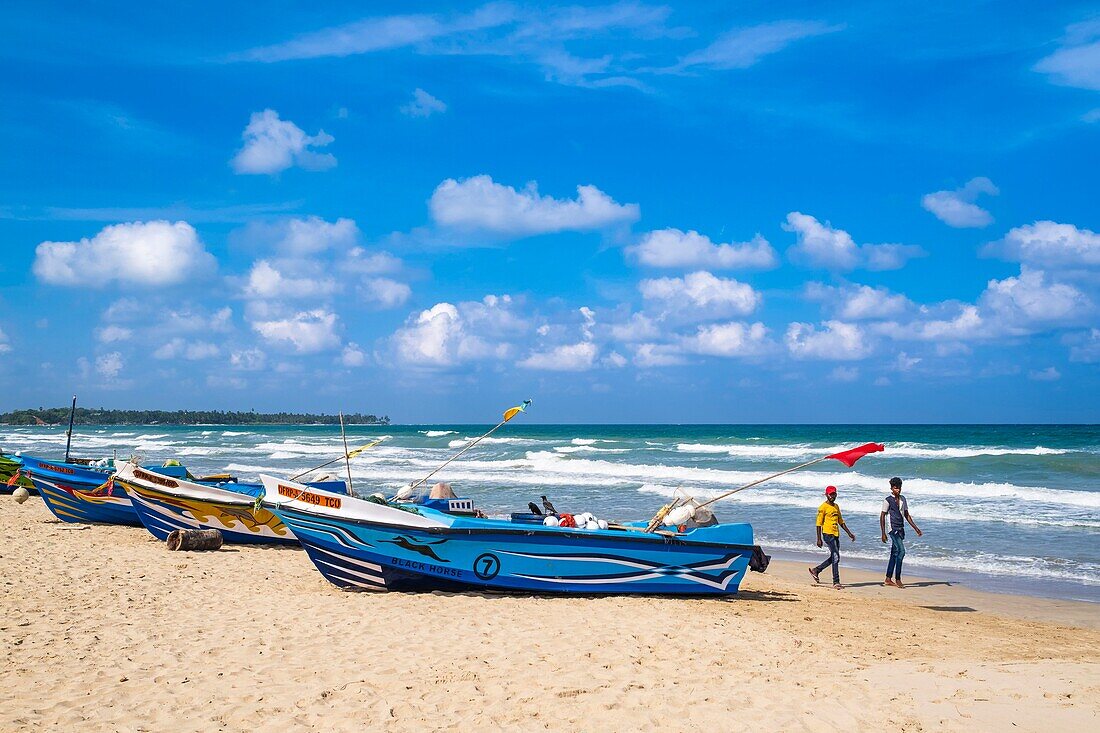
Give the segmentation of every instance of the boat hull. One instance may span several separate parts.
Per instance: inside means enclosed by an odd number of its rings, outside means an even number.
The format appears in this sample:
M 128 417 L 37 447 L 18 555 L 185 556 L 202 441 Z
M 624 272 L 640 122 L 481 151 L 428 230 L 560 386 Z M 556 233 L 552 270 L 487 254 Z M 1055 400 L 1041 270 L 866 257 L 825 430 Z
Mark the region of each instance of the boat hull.
M 206 491 L 202 497 L 185 495 L 186 489 L 176 488 L 170 492 L 142 485 L 131 479 L 120 479 L 116 481 L 124 488 L 142 525 L 158 540 L 164 541 L 171 532 L 178 529 L 216 529 L 220 531 L 226 544 L 298 544 L 296 538 L 281 520 L 268 509 L 254 507 L 252 498 L 245 495 L 221 498 L 210 497 L 211 491 Z
M 408 512 L 355 499 L 299 490 L 285 483 L 271 484 L 264 476 L 268 497 L 300 491 L 306 499 L 275 502 L 271 507 L 296 536 L 319 571 L 334 585 L 353 590 L 487 590 L 547 593 L 687 595 L 725 595 L 735 593 L 758 548 L 751 544 L 751 526 L 742 524 L 696 529 L 702 539 L 622 530 L 576 530 L 516 524 L 503 520 L 456 518 L 426 508 Z
M 83 523 L 117 524 L 141 526 L 129 499 L 121 488 L 113 487 L 111 480 L 113 469 L 100 469 L 70 463 L 46 461 L 29 456 L 23 456 L 23 472 L 27 474 L 42 497 L 48 509 L 59 519 L 66 522 Z

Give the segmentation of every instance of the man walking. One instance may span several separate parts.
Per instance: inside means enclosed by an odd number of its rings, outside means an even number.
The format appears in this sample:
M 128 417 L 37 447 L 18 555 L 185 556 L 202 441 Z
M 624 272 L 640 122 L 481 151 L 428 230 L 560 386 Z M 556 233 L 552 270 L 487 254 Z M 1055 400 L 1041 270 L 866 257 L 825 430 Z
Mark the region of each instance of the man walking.
M 902 479 L 894 477 L 889 480 L 891 495 L 884 499 L 880 516 L 881 541 L 887 543 L 886 516 L 890 517 L 890 532 L 891 550 L 886 572 L 885 585 L 904 588 L 901 578 L 903 560 L 905 556 L 904 538 L 905 534 L 904 521 L 908 521 L 915 531 L 918 537 L 922 536 L 922 532 L 909 514 L 905 497 L 901 495 Z
M 820 583 L 819 574 L 831 564 L 834 589 L 841 589 L 839 573 L 840 553 L 839 533 L 841 528 L 847 533 L 851 541 L 855 542 L 855 536 L 845 524 L 839 507 L 836 503 L 837 490 L 835 486 L 828 486 L 825 491 L 826 500 L 818 509 L 816 521 L 817 538 L 816 543 L 819 548 L 825 543 L 829 548 L 830 556 L 819 565 L 808 569 L 815 582 Z

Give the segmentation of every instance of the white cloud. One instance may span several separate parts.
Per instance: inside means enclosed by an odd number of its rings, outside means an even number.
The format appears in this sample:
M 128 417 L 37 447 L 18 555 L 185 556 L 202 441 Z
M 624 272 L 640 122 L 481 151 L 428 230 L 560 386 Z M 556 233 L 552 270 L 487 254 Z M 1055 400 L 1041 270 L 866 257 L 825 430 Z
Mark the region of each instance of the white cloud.
M 583 341 L 578 343 L 557 346 L 545 351 L 532 353 L 524 359 L 518 362 L 518 366 L 530 369 L 557 371 L 583 371 L 593 368 L 598 352 L 598 348 L 593 342 Z
M 333 137 L 320 130 L 317 135 L 310 136 L 292 122 L 281 120 L 278 113 L 270 108 L 260 112 L 253 113 L 242 135 L 244 144 L 231 161 L 234 171 L 239 174 L 259 174 L 274 175 L 293 166 L 297 166 L 307 170 L 324 170 L 336 165 L 336 159 L 332 154 L 315 152 L 314 148 L 324 147 L 334 141 Z
M 302 256 L 313 255 L 329 250 L 343 251 L 352 248 L 358 240 L 360 232 L 354 220 L 347 218 L 340 218 L 332 223 L 315 216 L 305 218 L 291 218 L 274 226 L 275 246 L 282 253 L 293 256 Z
M 642 313 L 633 313 L 628 321 L 610 326 L 611 337 L 617 341 L 624 342 L 631 342 L 642 341 L 656 338 L 660 332 L 654 321 Z
M 102 343 L 110 343 L 129 340 L 134 335 L 131 329 L 113 325 L 109 325 L 98 329 L 97 328 L 95 334 L 97 339 Z
M 582 231 L 599 229 L 636 221 L 641 213 L 637 204 L 620 205 L 593 185 L 577 186 L 578 198 L 569 200 L 562 200 L 539 194 L 536 183 L 532 182 L 520 191 L 494 182 L 489 175 L 481 175 L 461 181 L 447 179 L 436 188 L 430 200 L 432 218 L 440 225 L 462 229 L 485 231 L 503 235 L 531 235 L 564 231 Z
M 1053 82 L 1062 85 L 1100 91 L 1100 18 L 1068 26 L 1061 47 L 1050 55 L 1040 60 L 1033 68 L 1037 71 L 1050 75 Z
M 621 354 L 616 351 L 611 351 L 603 360 L 603 364 L 616 368 L 624 367 L 627 363 L 627 359 Z
M 1069 224 L 1062 224 L 1047 220 L 1044 220 L 1011 229 L 1000 242 L 993 243 L 986 248 L 986 253 L 1048 269 L 1068 267 L 1091 267 L 1100 266 L 1100 235 L 1088 229 L 1081 229 Z
M 250 348 L 237 351 L 233 351 L 230 355 L 230 364 L 232 368 L 244 371 L 257 371 L 263 369 L 266 363 L 266 356 L 263 351 L 255 348 Z
M 678 345 L 685 352 L 694 354 L 727 357 L 737 357 L 757 355 L 767 350 L 770 346 L 767 336 L 768 331 L 764 324 L 759 322 L 748 324 L 740 322 L 700 325 L 695 334 L 680 339 Z
M 900 340 L 911 340 L 941 342 L 967 341 L 987 337 L 990 328 L 975 305 L 963 304 L 955 306 L 955 313 L 929 316 L 929 309 L 923 309 L 920 317 L 906 324 L 890 321 L 874 327 L 875 332 Z M 938 310 L 942 310 L 948 306 L 942 306 Z
M 634 363 L 641 368 L 647 368 L 682 365 L 686 363 L 678 347 L 666 344 L 644 343 L 635 348 Z
M 798 242 L 787 251 L 792 261 L 803 265 L 841 271 L 845 271 L 863 267 L 873 270 L 890 270 L 902 268 L 908 260 L 926 254 L 922 248 L 912 245 L 890 244 L 869 244 L 857 245 L 849 233 L 843 230 L 833 228 L 829 222 L 822 224 L 815 217 L 797 212 L 790 212 L 783 227 L 787 231 L 796 232 Z
M 871 353 L 871 347 L 866 341 L 866 335 L 860 326 L 835 320 L 823 322 L 824 329 L 819 331 L 813 324 L 796 322 L 789 325 L 785 336 L 788 349 L 795 358 L 841 361 L 863 359 Z
M 1028 332 L 1041 325 L 1062 323 L 1075 320 L 1091 309 L 1091 302 L 1085 294 L 1071 285 L 1048 282 L 1046 274 L 1038 270 L 1031 270 L 1025 267 L 1018 277 L 1012 277 L 1001 280 L 990 280 L 981 300 L 982 306 L 995 315 L 1006 330 Z
M 163 318 L 157 329 L 162 332 L 227 332 L 232 330 L 232 310 L 228 307 L 223 307 L 212 313 L 207 313 L 200 309 L 192 307 L 185 307 L 179 310 L 171 310 Z
M 105 354 L 96 358 L 95 363 L 95 370 L 99 375 L 108 380 L 115 380 L 125 365 L 121 353 L 116 351 Z
M 638 288 L 645 299 L 659 302 L 667 312 L 697 313 L 717 317 L 725 315 L 746 315 L 754 311 L 761 303 L 761 295 L 750 286 L 733 279 L 718 278 L 705 270 L 686 275 L 682 278 L 669 278 L 647 279 L 639 282 Z
M 973 203 L 980 194 L 998 195 L 1000 190 L 986 177 L 977 177 L 972 179 L 961 188 L 954 190 L 945 190 L 927 194 L 922 199 L 922 206 L 942 221 L 950 226 L 958 228 L 981 228 L 989 225 L 994 220 L 990 213 Z
M 678 67 L 684 69 L 698 66 L 723 70 L 749 68 L 765 56 L 778 52 L 797 40 L 841 30 L 842 26 L 833 26 L 817 21 L 776 21 L 746 28 L 734 29 L 720 36 L 710 46 L 687 55 L 680 62 Z
M 340 361 L 344 366 L 351 367 L 359 367 L 364 365 L 367 360 L 366 354 L 360 349 L 356 343 L 350 342 L 344 348 L 341 354 Z
M 907 372 L 911 370 L 923 360 L 918 357 L 911 357 L 905 352 L 899 352 L 895 360 L 894 366 L 898 372 Z
M 205 360 L 217 357 L 220 352 L 219 348 L 212 343 L 200 341 L 188 342 L 182 338 L 176 337 L 163 344 L 153 352 L 153 357 L 160 360 L 169 360 L 181 358 L 193 361 Z
M 829 373 L 829 379 L 838 382 L 847 383 L 856 381 L 859 377 L 860 372 L 857 367 L 845 366 L 837 366 Z
M 1 328 L 0 330 L 0 354 L 8 353 L 12 350 L 10 345 L 8 342 L 8 337 Z
M 400 259 L 385 251 L 370 252 L 360 247 L 354 247 L 343 258 L 341 266 L 344 271 L 365 275 L 376 275 L 396 272 L 402 268 L 403 264 Z
M 399 306 L 405 303 L 411 295 L 411 288 L 406 284 L 387 278 L 369 278 L 362 281 L 361 296 L 369 302 L 375 303 L 382 308 L 391 308 Z
M 243 292 L 246 297 L 264 299 L 289 299 L 302 298 L 317 299 L 325 297 L 338 289 L 336 281 L 330 278 L 316 280 L 307 278 L 287 278 L 266 259 L 255 262 L 249 273 Z
M 1037 381 L 1055 381 L 1061 378 L 1061 374 L 1055 367 L 1051 366 L 1041 370 L 1033 370 L 1029 372 L 1028 377 L 1030 380 Z
M 401 112 L 406 115 L 413 117 L 428 117 L 435 113 L 444 113 L 447 109 L 447 105 L 443 102 L 422 89 L 418 88 L 413 91 L 413 100 L 400 108 Z
M 304 354 L 313 353 L 335 348 L 340 345 L 340 340 L 336 332 L 338 326 L 336 314 L 321 309 L 299 312 L 289 318 L 254 322 L 251 327 L 266 340 L 272 343 L 280 343 L 291 346 L 296 353 Z
M 806 285 L 806 295 L 809 299 L 822 302 L 826 308 L 840 319 L 845 321 L 862 320 L 875 320 L 895 318 L 914 308 L 914 304 L 905 296 L 900 294 L 892 294 L 886 287 L 873 287 L 865 285 L 855 285 L 847 287 L 833 287 L 814 282 Z
M 1073 334 L 1068 337 L 1068 342 L 1071 346 L 1069 357 L 1070 361 L 1090 363 L 1100 362 L 1100 328 L 1092 328 L 1088 332 Z
M 115 282 L 150 287 L 159 287 L 196 279 L 211 274 L 216 268 L 216 261 L 204 248 L 193 228 L 185 222 L 152 221 L 127 223 L 104 227 L 95 237 L 74 242 L 42 242 L 37 246 L 33 270 L 38 279 L 49 284 L 95 287 L 105 287 Z
M 411 317 L 406 325 L 395 332 L 391 340 L 398 361 L 414 367 L 431 368 L 443 368 L 478 360 L 507 358 L 514 351 L 508 337 L 524 332 L 529 325 L 514 314 L 512 297 L 489 295 L 478 302 L 465 302 L 458 305 L 442 302 Z
M 654 267 L 707 267 L 717 269 L 758 268 L 764 269 L 774 267 L 777 263 L 775 251 L 763 237 L 756 235 L 752 241 L 744 243 L 714 243 L 707 237 L 693 230 L 686 233 L 678 229 L 670 228 L 646 233 L 637 245 L 627 249 L 642 264 Z

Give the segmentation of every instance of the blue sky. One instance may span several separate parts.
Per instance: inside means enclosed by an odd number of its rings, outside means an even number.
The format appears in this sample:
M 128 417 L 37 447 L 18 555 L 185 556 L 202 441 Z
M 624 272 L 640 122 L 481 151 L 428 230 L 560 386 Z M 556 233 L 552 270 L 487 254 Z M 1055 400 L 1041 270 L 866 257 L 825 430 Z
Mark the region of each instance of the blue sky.
M 1100 18 L 1094 4 L 928 3 L 918 13 L 878 4 L 742 3 L 711 7 L 623 3 L 564 5 L 520 3 L 278 4 L 262 15 L 247 7 L 45 3 L 0 9 L 4 155 L 0 157 L 0 407 L 59 405 L 74 391 L 83 404 L 113 407 L 372 411 L 405 422 L 486 421 L 523 397 L 535 399 L 530 419 L 551 422 L 1093 422 L 1100 406 Z

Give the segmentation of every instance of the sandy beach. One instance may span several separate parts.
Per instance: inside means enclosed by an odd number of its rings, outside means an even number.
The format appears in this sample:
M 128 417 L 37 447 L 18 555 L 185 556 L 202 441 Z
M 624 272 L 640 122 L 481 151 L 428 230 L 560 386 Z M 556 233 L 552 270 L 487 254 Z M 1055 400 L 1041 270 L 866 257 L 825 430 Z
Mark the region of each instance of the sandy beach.
M 232 731 L 266 727 L 281 730 L 422 730 L 459 726 L 513 730 L 817 730 L 826 727 L 920 730 L 1087 730 L 1100 720 L 1100 609 L 1092 604 L 983 593 L 915 577 L 904 591 L 879 586 L 876 574 L 845 569 L 845 591 L 812 584 L 802 565 L 776 562 L 766 575 L 750 574 L 738 597 L 722 599 L 524 597 L 469 594 L 352 594 L 330 587 L 300 550 L 233 547 L 210 553 L 170 553 L 141 528 L 61 524 L 35 498 L 20 506 L 6 496 L 0 503 L 3 591 L 0 602 L 4 679 L 0 692 L 0 730 Z

